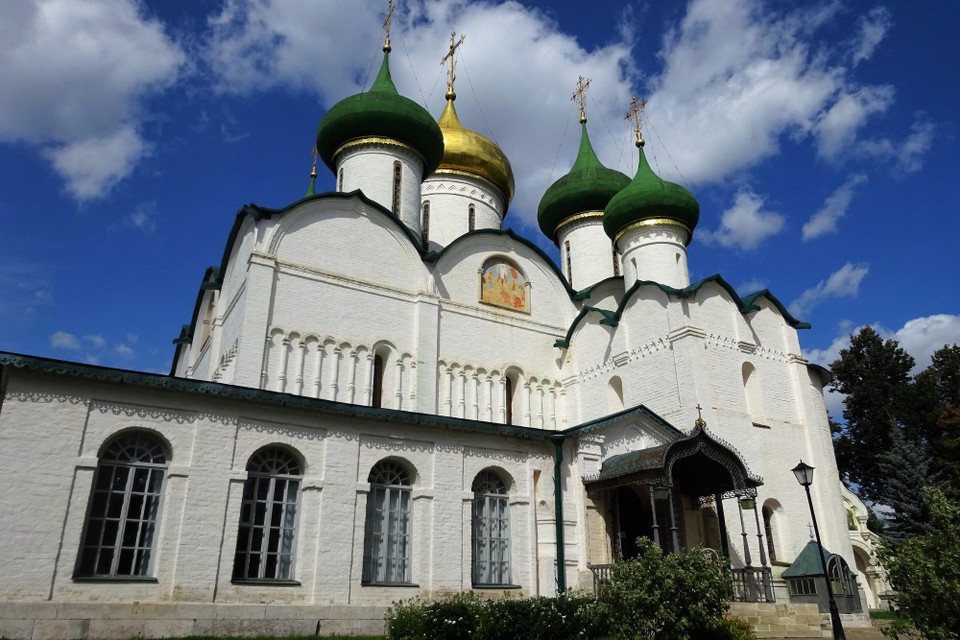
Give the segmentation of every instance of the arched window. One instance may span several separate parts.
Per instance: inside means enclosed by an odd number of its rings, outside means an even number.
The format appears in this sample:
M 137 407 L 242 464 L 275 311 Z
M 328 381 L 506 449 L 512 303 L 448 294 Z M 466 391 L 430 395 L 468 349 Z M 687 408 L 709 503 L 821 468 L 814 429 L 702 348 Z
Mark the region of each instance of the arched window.
M 399 215 L 400 211 L 401 188 L 402 166 L 400 161 L 394 161 L 393 166 L 393 188 L 392 211 L 395 215 Z
M 747 363 L 743 363 L 742 368 L 742 375 L 746 406 L 748 412 L 751 420 L 754 424 L 761 425 L 765 422 L 760 376 L 754 365 Z
M 613 272 L 614 276 L 621 276 L 621 260 L 620 255 L 615 243 L 612 243 L 612 252 Z
M 233 573 L 233 580 L 292 580 L 300 482 L 303 476 L 300 464 L 292 453 L 279 447 L 269 447 L 258 452 L 250 459 L 246 467 L 248 475 L 244 485 Z
M 344 173 L 344 169 L 340 167 L 338 174 L 337 191 L 342 191 L 343 189 Z
M 572 269 L 572 264 L 570 246 L 570 242 L 568 239 L 564 244 L 568 283 L 571 287 L 573 286 Z
M 624 409 L 623 386 L 621 378 L 618 376 L 614 376 L 609 380 L 608 391 L 608 409 L 611 413 L 623 410 Z
M 509 510 L 506 484 L 498 475 L 490 471 L 482 471 L 475 479 L 472 486 L 473 493 L 472 536 L 473 548 L 472 581 L 474 585 L 510 585 L 510 547 Z
M 116 437 L 105 448 L 97 465 L 82 545 L 77 564 L 76 575 L 86 577 L 150 576 L 152 568 L 164 477 L 167 466 L 167 456 L 161 443 L 153 436 L 142 433 L 126 433 Z
M 777 559 L 776 547 L 773 532 L 773 522 L 774 514 L 773 509 L 769 506 L 763 505 L 762 512 L 764 527 L 764 532 L 766 539 L 767 549 L 770 561 L 774 563 Z
M 468 207 L 468 231 L 474 231 L 476 227 L 476 214 L 475 205 L 471 204 Z
M 505 420 L 505 424 L 513 424 L 513 407 L 515 395 L 515 376 L 507 375 L 504 381 L 504 398 Z
M 421 225 L 421 242 L 424 247 L 426 247 L 429 241 L 430 210 L 430 201 L 424 201 L 422 206 Z
M 383 393 L 384 369 L 384 360 L 382 355 L 378 354 L 374 356 L 373 367 L 372 393 L 371 398 L 371 406 L 379 408 L 382 407 Z
M 410 565 L 411 549 L 411 478 L 409 473 L 400 463 L 389 460 L 382 460 L 373 467 L 368 477 L 370 488 L 367 505 L 364 547 L 364 559 L 362 580 L 364 584 L 387 583 L 409 583 L 411 579 Z

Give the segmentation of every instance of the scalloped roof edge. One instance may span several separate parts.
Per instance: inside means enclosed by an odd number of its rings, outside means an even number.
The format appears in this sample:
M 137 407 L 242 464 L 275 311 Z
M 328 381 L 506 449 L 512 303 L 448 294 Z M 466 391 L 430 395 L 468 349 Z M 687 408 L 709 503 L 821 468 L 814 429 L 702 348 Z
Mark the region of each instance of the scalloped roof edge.
M 798 321 L 775 296 L 766 289 L 741 298 L 729 283 L 717 273 L 681 289 L 677 289 L 654 281 L 646 280 L 638 280 L 626 291 L 620 302 L 616 311 L 603 310 L 585 305 L 571 324 L 564 338 L 555 341 L 554 347 L 563 349 L 569 347 L 573 334 L 581 320 L 591 311 L 599 312 L 603 317 L 599 323 L 611 326 L 617 326 L 627 303 L 642 287 L 655 286 L 668 295 L 674 295 L 682 299 L 693 295 L 706 284 L 713 283 L 724 289 L 737 305 L 742 314 L 759 311 L 760 307 L 755 302 L 762 297 L 770 301 L 789 325 L 795 329 L 811 329 L 810 323 Z M 598 285 L 611 279 L 608 278 L 579 292 L 574 300 L 583 300 Z

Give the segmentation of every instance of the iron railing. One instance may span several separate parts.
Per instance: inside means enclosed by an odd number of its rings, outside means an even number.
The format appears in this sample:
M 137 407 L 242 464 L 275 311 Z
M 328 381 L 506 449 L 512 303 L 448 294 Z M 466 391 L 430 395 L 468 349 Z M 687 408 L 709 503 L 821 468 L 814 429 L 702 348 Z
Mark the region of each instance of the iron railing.
M 767 567 L 746 567 L 739 569 L 731 569 L 731 574 L 734 590 L 734 600 L 742 602 L 759 602 L 774 603 L 775 599 L 771 569 Z M 601 585 L 610 579 L 614 564 L 594 564 L 588 566 L 593 575 L 593 594 L 598 596 Z

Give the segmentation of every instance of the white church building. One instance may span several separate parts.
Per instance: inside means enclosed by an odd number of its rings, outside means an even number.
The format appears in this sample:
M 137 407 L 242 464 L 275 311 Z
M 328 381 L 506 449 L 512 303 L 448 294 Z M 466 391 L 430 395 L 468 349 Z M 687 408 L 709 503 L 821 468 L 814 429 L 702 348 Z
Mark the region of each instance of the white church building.
M 167 376 L 0 352 L 0 637 L 33 639 L 272 633 L 381 633 L 385 608 L 395 600 L 470 591 L 538 595 L 592 588 L 607 566 L 634 553 L 639 536 L 653 538 L 665 551 L 704 545 L 730 558 L 740 600 L 785 603 L 792 597 L 779 575 L 810 541 L 808 499 L 790 470 L 802 459 L 816 468 L 813 500 L 825 546 L 856 567 L 822 394 L 830 373 L 804 360 L 796 331 L 805 327 L 767 290 L 741 298 L 719 274 L 691 284 L 686 263 L 700 212 L 692 193 L 653 174 L 637 132 L 639 169 L 633 178 L 602 166 L 591 145 L 582 108 L 580 150 L 572 169 L 546 191 L 539 207 L 539 227 L 560 248 L 560 267 L 532 243 L 502 226 L 515 188 L 511 166 L 498 145 L 458 122 L 452 78 L 440 120 L 397 92 L 389 74 L 389 43 L 373 87 L 333 105 L 318 126 L 318 156 L 336 176 L 336 191 L 309 195 L 279 210 L 247 205 L 238 212 L 219 265 L 207 270 Z

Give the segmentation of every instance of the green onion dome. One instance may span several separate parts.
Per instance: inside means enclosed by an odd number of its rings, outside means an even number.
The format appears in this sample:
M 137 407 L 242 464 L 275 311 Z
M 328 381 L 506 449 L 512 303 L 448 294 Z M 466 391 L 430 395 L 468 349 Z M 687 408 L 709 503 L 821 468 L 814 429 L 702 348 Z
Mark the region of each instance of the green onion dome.
M 687 229 L 691 235 L 699 220 L 699 204 L 693 195 L 682 186 L 661 179 L 654 173 L 645 157 L 641 142 L 639 148 L 639 163 L 637 172 L 633 180 L 610 200 L 604 211 L 604 229 L 608 236 L 615 240 L 618 234 L 630 225 L 647 220 L 660 219 L 672 220 L 679 223 Z
M 345 143 L 362 138 L 377 137 L 392 139 L 410 146 L 424 158 L 425 164 L 423 175 L 427 176 L 437 168 L 443 156 L 443 135 L 437 123 L 428 111 L 413 101 L 399 94 L 391 78 L 387 53 L 385 53 L 379 73 L 369 91 L 345 98 L 329 109 L 324 116 L 318 128 L 317 137 L 317 149 L 320 157 L 331 170 L 335 171 L 334 156 Z
M 541 199 L 538 210 L 538 222 L 543 233 L 556 242 L 556 230 L 567 219 L 579 213 L 590 212 L 603 212 L 612 197 L 626 187 L 630 182 L 629 178 L 621 172 L 606 167 L 600 163 L 591 145 L 585 121 L 581 123 L 581 140 L 578 155 L 569 173 L 559 179 L 548 188 Z

